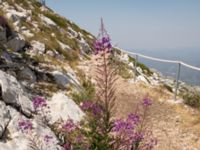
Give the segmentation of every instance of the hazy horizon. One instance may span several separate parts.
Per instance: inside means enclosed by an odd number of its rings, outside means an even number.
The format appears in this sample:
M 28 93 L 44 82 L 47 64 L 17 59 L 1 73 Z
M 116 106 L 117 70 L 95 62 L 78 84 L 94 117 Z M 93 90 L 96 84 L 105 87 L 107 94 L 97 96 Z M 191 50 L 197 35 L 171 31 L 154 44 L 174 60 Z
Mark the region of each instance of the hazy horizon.
M 105 24 L 107 30 L 111 37 L 114 44 L 118 43 L 118 47 L 119 46 L 123 48 L 136 49 L 149 49 L 153 50 L 172 49 L 189 49 L 193 48 L 200 49 L 200 16 L 199 18 L 200 10 L 200 0 L 170 0 L 166 1 L 158 0 L 147 1 L 143 0 L 138 1 L 134 0 L 115 1 L 113 0 L 106 1 L 106 0 L 97 1 L 89 0 L 82 1 L 78 0 L 60 0 L 59 2 L 56 0 L 47 0 L 47 5 L 58 13 L 68 18 L 79 25 L 83 28 L 95 35 L 97 35 L 99 29 L 100 19 L 103 16 Z

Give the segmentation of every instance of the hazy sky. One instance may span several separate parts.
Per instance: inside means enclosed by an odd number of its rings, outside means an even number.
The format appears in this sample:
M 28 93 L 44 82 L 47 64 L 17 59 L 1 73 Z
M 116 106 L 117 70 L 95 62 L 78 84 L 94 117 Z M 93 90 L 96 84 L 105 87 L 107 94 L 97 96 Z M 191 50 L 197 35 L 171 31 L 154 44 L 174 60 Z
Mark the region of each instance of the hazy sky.
M 103 17 L 106 28 L 111 37 L 114 44 L 117 43 L 119 47 L 130 49 L 161 49 L 172 48 L 170 49 L 200 48 L 200 0 L 46 0 L 48 5 L 57 12 L 62 15 L 68 18 L 79 25 L 79 26 L 96 35 L 99 32 L 100 18 Z

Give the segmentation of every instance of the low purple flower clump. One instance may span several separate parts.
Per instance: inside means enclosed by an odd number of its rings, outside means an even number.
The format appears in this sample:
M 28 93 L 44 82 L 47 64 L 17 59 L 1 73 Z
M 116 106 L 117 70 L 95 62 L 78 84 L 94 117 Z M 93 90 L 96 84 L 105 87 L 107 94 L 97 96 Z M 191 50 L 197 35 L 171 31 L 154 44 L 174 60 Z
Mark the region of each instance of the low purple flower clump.
M 62 126 L 62 129 L 68 133 L 70 133 L 76 130 L 77 128 L 76 124 L 74 123 L 72 119 L 68 119 L 66 123 Z
M 81 107 L 84 111 L 88 111 L 92 112 L 94 116 L 100 115 L 103 111 L 102 106 L 96 103 L 89 101 L 84 101 L 81 106 Z
M 143 101 L 143 106 L 147 107 L 151 105 L 152 105 L 152 103 L 150 99 L 149 98 L 145 98 Z
M 18 125 L 21 131 L 24 132 L 29 131 L 33 129 L 33 125 L 31 121 L 29 120 L 20 120 L 18 123 Z
M 36 111 L 37 111 L 42 108 L 47 106 L 46 100 L 44 98 L 40 97 L 37 97 L 33 98 L 33 99 L 32 103 L 33 101 L 33 106 L 35 110 Z

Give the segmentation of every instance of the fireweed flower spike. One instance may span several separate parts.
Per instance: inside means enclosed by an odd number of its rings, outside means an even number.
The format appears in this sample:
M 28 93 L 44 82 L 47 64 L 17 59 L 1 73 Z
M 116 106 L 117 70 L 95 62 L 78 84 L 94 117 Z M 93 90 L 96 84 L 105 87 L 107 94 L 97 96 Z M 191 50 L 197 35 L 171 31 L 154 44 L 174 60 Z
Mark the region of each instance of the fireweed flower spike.
M 105 52 L 109 53 L 111 51 L 112 47 L 111 41 L 109 35 L 108 36 L 107 32 L 104 27 L 103 22 L 102 20 L 101 25 L 100 32 L 98 36 L 97 35 L 97 39 L 94 43 L 94 45 L 96 52 L 95 50 L 95 55 L 96 55 L 104 51 Z

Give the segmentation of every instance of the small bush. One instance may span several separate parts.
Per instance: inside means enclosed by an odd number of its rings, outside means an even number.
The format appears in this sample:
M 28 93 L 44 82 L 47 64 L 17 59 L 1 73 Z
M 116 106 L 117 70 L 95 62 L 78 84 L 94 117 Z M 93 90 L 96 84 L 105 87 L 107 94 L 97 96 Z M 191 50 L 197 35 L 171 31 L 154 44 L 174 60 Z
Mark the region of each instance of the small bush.
M 114 58 L 112 58 L 112 60 L 111 64 L 113 68 L 116 68 L 116 73 L 122 77 L 123 78 L 128 79 L 133 77 L 133 75 L 130 71 L 131 68 L 128 66 L 129 65 L 125 63 Z
M 144 69 L 144 73 L 146 70 L 146 74 L 150 76 L 154 73 L 145 65 L 139 62 L 137 62 L 137 66 L 141 68 L 143 71 Z M 135 59 L 129 56 L 129 61 L 133 63 L 134 65 L 135 63 Z
M 44 15 L 49 18 L 53 21 L 59 26 L 63 28 L 67 28 L 67 24 L 65 19 L 55 14 L 46 12 Z
M 29 5 L 27 0 L 17 0 L 16 2 L 19 4 L 23 5 L 24 8 L 29 8 Z
M 77 102 L 78 103 L 80 103 L 86 100 L 90 100 L 94 99 L 95 93 L 95 87 L 93 83 L 89 80 L 87 80 L 85 79 L 82 84 L 83 88 L 84 89 L 80 92 L 76 92 L 72 93 L 73 100 Z
M 163 84 L 163 87 L 168 90 L 168 91 L 172 93 L 173 91 L 172 87 L 166 84 Z
M 185 104 L 186 104 L 193 107 L 199 108 L 200 106 L 200 91 L 193 88 L 194 89 L 188 90 L 184 95 L 183 93 L 183 97 Z

